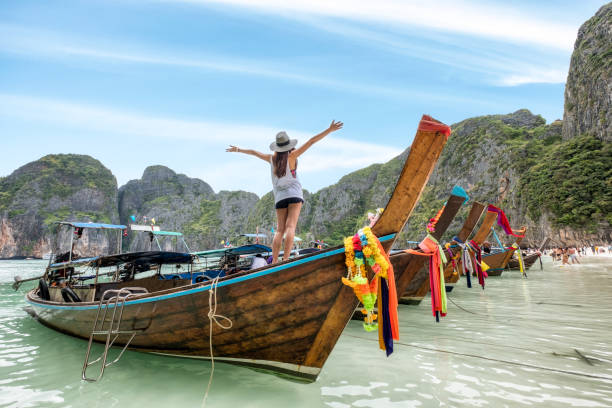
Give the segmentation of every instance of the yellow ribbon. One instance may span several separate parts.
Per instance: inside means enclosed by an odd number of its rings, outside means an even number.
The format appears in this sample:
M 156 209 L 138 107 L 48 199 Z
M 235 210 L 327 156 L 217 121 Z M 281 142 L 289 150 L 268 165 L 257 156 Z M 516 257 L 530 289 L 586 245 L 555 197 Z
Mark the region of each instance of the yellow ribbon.
M 517 256 L 519 263 L 519 268 L 522 275 L 525 276 L 525 272 L 524 263 L 522 257 L 521 251 L 519 246 L 515 243 L 512 246 L 517 254 Z

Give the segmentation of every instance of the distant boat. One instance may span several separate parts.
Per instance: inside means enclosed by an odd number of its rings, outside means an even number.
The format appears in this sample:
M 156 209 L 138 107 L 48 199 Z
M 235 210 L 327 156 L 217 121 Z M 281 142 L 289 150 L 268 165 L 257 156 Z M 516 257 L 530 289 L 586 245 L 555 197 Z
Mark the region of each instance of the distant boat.
M 545 237 L 541 243 L 537 251 L 533 253 L 525 255 L 522 258 L 524 265 L 525 269 L 529 269 L 541 256 L 546 246 L 551 238 Z M 511 270 L 519 270 L 520 268 L 519 261 L 516 255 L 508 262 L 507 268 Z
M 43 253 L 42 258 L 44 260 L 50 260 L 52 255 L 52 252 L 48 252 L 44 254 Z

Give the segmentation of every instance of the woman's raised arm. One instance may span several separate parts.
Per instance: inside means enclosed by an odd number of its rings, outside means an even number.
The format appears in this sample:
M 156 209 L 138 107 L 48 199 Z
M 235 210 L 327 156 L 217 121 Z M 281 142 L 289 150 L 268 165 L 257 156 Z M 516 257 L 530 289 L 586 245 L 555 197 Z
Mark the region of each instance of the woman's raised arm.
M 312 137 L 302 145 L 297 148 L 293 153 L 292 151 L 292 156 L 297 157 L 299 156 L 309 149 L 313 144 L 322 139 L 329 134 L 342 128 L 344 124 L 340 121 L 338 122 L 332 121 L 330 125 L 327 129 L 320 133 Z
M 235 152 L 242 153 L 254 156 L 259 158 L 267 162 L 270 162 L 271 156 L 270 154 L 265 154 L 254 150 L 248 149 L 241 149 L 236 146 L 230 145 L 230 147 L 226 149 L 226 152 Z

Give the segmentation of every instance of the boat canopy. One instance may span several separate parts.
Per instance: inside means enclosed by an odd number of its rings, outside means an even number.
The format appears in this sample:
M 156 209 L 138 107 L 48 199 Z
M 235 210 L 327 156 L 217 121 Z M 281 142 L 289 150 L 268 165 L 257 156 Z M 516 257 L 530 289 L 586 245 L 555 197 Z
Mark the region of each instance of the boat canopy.
M 68 261 L 64 262 L 54 263 L 50 265 L 49 266 L 50 269 L 62 269 L 69 266 L 79 266 L 90 263 L 100 258 L 99 256 L 95 256 L 97 257 L 78 258 L 80 259 L 73 260 L 69 262 Z
M 179 232 L 167 231 L 159 231 L 155 230 L 151 232 L 155 235 L 162 236 L 183 236 L 183 234 Z
M 145 232 L 159 231 L 161 227 L 154 225 L 148 225 L 130 224 L 130 230 L 133 231 L 147 231 Z
M 127 226 L 123 225 L 106 224 L 102 223 L 82 222 L 58 222 L 58 224 L 71 226 L 75 228 L 82 228 L 105 229 L 127 229 Z
M 246 233 L 238 235 L 240 236 L 252 238 L 267 238 L 267 236 L 266 234 L 258 233 L 257 234 L 253 233 Z
M 259 253 L 272 252 L 271 248 L 267 246 L 259 244 L 250 244 L 237 247 L 226 248 L 204 251 L 196 252 L 192 254 L 202 257 L 216 257 L 221 256 L 226 254 L 239 255 L 244 255 L 255 254 Z
M 100 267 L 105 267 L 114 266 L 125 263 L 142 264 L 166 264 L 189 263 L 192 261 L 192 255 L 188 253 L 157 251 L 145 251 L 143 252 L 137 252 L 113 255 L 101 257 L 93 263 L 94 265 Z
M 145 264 L 167 264 L 190 263 L 192 260 L 192 255 L 188 253 L 157 251 L 145 251 L 143 252 L 136 252 L 128 253 L 77 259 L 70 262 L 64 262 L 52 264 L 49 268 L 54 270 L 58 269 L 89 264 L 89 266 L 96 267 L 106 267 L 115 266 L 126 263 L 132 263 L 136 265 Z

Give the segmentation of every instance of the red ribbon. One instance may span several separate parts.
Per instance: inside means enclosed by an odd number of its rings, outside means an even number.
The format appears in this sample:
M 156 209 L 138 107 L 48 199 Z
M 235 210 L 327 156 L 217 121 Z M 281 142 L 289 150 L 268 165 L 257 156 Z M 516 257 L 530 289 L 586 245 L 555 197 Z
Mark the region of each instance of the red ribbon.
M 523 238 L 525 235 L 518 235 L 514 233 L 504 212 L 504 211 L 499 208 L 492 205 L 489 205 L 487 210 L 498 214 L 497 223 L 504 231 L 508 235 L 512 235 L 518 238 Z

